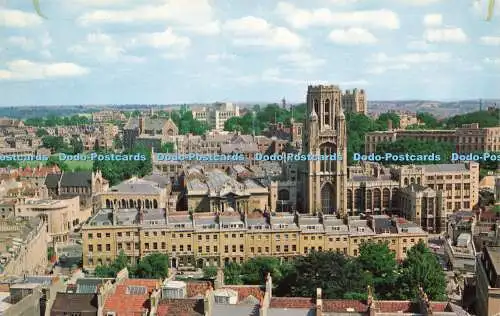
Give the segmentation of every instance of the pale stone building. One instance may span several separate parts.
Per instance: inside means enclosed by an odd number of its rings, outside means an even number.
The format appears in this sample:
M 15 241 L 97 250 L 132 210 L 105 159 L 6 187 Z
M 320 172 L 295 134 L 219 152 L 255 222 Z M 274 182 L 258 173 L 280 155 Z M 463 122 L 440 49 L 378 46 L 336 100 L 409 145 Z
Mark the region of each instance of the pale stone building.
M 47 251 L 48 234 L 47 231 L 47 223 L 37 218 L 26 221 L 17 223 L 6 221 L 0 221 L 0 262 L 1 272 L 8 275 L 43 274 L 46 270 L 48 262 Z
M 25 199 L 16 206 L 15 216 L 27 219 L 37 217 L 43 219 L 47 224 L 49 239 L 54 242 L 66 242 L 68 239 L 68 233 L 77 225 L 87 220 L 91 215 L 90 210 L 80 211 L 80 206 L 79 197 L 77 196 L 71 198 L 60 200 L 58 200 Z
M 239 106 L 233 104 L 229 102 L 216 102 L 210 107 L 203 107 L 192 111 L 194 118 L 200 121 L 205 122 L 214 130 L 223 131 L 225 122 L 231 118 L 240 116 L 240 111 Z
M 342 98 L 342 106 L 346 112 L 352 112 L 367 115 L 368 106 L 367 103 L 367 98 L 366 93 L 364 89 L 355 89 L 353 90 L 347 90 L 343 93 Z
M 337 155 L 337 160 L 307 160 L 301 171 L 301 178 L 304 184 L 303 194 L 300 198 L 306 212 L 312 213 L 320 211 L 326 214 L 336 212 L 345 214 L 347 207 L 346 193 L 347 177 L 347 142 L 345 117 L 342 105 L 342 92 L 338 86 L 328 85 L 330 86 L 321 85 L 317 86 L 309 86 L 307 93 L 307 109 L 308 117 L 304 129 L 304 139 L 303 152 L 307 154 L 322 155 Z

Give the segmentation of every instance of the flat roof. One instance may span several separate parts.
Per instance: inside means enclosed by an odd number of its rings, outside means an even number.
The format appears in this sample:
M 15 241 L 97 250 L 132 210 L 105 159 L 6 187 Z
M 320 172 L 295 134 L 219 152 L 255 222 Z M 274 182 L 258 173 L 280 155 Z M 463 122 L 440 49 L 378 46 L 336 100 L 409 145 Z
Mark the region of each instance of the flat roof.
M 494 268 L 496 273 L 499 274 L 500 272 L 500 247 L 487 247 L 487 250 L 492 262 L 493 268 Z

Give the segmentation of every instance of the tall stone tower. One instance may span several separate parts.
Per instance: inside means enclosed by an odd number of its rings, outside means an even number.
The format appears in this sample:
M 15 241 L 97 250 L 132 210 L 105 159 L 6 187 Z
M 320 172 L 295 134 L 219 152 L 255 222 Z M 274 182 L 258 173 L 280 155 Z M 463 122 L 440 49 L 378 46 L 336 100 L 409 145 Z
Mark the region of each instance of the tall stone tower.
M 306 121 L 303 150 L 305 154 L 322 155 L 337 154 L 337 160 L 307 161 L 303 176 L 305 188 L 304 195 L 306 210 L 310 213 L 321 211 L 325 214 L 337 213 L 343 215 L 347 208 L 346 190 L 347 180 L 347 142 L 345 117 L 342 107 L 342 92 L 338 86 L 328 85 L 321 85 L 317 86 L 309 86 L 307 93 L 307 109 L 308 117 Z

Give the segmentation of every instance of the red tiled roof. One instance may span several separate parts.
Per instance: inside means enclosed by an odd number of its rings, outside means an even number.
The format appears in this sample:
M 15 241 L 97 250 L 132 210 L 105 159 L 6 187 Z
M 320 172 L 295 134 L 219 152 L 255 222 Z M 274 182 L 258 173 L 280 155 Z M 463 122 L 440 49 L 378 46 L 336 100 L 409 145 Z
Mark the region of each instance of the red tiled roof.
M 142 312 L 145 309 L 150 309 L 150 304 L 149 295 L 159 284 L 159 280 L 145 279 L 128 279 L 121 284 L 117 285 L 115 292 L 106 299 L 104 306 L 104 313 L 111 311 L 115 312 L 117 316 L 128 315 L 135 315 Z M 127 286 L 142 286 L 147 287 L 148 290 L 146 294 L 142 295 L 136 295 L 126 294 Z
M 172 315 L 179 316 L 197 316 L 204 315 L 204 299 L 164 299 L 159 302 L 157 310 L 157 316 L 168 316 Z
M 449 302 L 431 302 L 430 304 L 433 312 L 442 312 L 451 311 L 451 309 L 448 303 Z
M 240 286 L 236 285 L 232 285 L 230 286 L 225 286 L 222 288 L 226 289 L 230 289 L 236 291 L 238 294 L 238 301 L 241 301 L 245 299 L 250 295 L 256 298 L 260 301 L 264 296 L 264 291 L 261 286 L 244 285 Z
M 309 298 L 299 297 L 272 297 L 271 300 L 270 304 L 270 308 L 289 308 L 308 309 L 315 308 L 316 305 L 313 299 Z
M 411 313 L 418 313 L 420 312 L 420 308 L 418 304 L 410 301 L 376 301 L 376 307 L 380 309 L 380 312 L 400 312 Z
M 190 298 L 198 296 L 198 295 L 205 296 L 206 290 L 210 288 L 213 284 L 209 281 L 195 281 L 191 282 L 186 282 L 187 297 Z
M 345 312 L 351 308 L 356 312 L 368 312 L 368 306 L 365 302 L 357 300 L 341 300 L 327 299 L 323 299 L 322 303 L 324 312 Z

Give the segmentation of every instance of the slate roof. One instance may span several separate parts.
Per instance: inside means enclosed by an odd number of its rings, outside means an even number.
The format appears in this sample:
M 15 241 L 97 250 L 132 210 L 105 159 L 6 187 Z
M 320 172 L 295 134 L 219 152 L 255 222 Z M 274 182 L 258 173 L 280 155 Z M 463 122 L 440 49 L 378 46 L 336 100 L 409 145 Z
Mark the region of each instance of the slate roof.
M 45 184 L 48 189 L 57 189 L 58 187 L 58 183 L 60 179 L 61 175 L 60 173 L 55 173 L 53 174 L 48 174 L 45 180 Z
M 51 311 L 52 313 L 57 312 L 59 313 L 64 312 L 95 312 L 97 316 L 98 304 L 97 295 L 93 294 L 67 293 L 57 293 L 56 298 L 52 306 Z
M 64 187 L 91 187 L 92 185 L 92 172 L 90 171 L 78 171 L 74 172 L 64 172 L 62 175 L 61 182 L 61 186 Z

